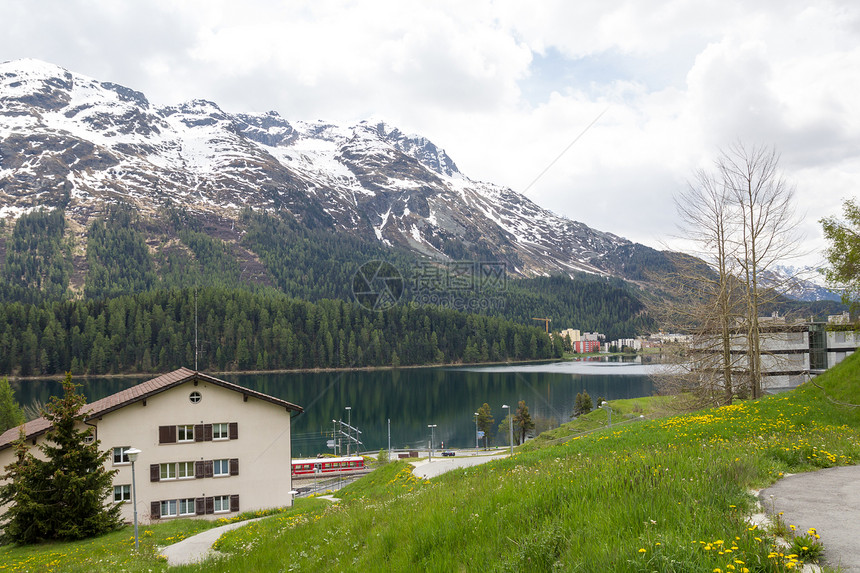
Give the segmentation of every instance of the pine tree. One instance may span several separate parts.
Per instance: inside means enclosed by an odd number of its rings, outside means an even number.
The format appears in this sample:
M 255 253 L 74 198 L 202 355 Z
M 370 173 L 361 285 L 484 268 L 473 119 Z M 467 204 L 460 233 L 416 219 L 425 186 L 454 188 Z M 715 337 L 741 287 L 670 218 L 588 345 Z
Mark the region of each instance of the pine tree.
M 573 417 L 575 418 L 582 415 L 582 392 L 576 392 L 576 398 L 573 402 Z
M 32 543 L 48 537 L 45 528 L 47 513 L 50 509 L 43 501 L 43 495 L 48 487 L 48 474 L 45 462 L 36 458 L 29 453 L 23 426 L 19 433 L 19 438 L 12 444 L 15 454 L 15 461 L 5 467 L 6 472 L 1 478 L 6 482 L 0 488 L 0 504 L 7 506 L 0 522 L 0 527 L 4 541 L 11 541 L 19 543 Z
M 39 460 L 28 451 L 22 437 L 16 445 L 17 461 L 7 467 L 7 484 L 0 488 L 0 496 L 3 502 L 12 504 L 5 515 L 4 534 L 17 543 L 29 543 L 44 539 L 73 540 L 99 535 L 120 526 L 118 504 L 104 505 L 112 490 L 112 481 L 115 471 L 107 471 L 104 466 L 110 454 L 106 451 L 100 453 L 97 439 L 88 444 L 84 441 L 93 434 L 92 428 L 80 429 L 86 416 L 81 412 L 86 400 L 67 373 L 63 382 L 64 396 L 52 398 L 43 415 L 52 424 L 40 448 L 45 460 Z
M 477 411 L 477 422 L 478 430 L 484 432 L 484 447 L 487 448 L 490 440 L 494 419 L 491 413 L 491 409 L 488 403 L 484 403 Z
M 523 444 L 528 433 L 535 428 L 535 424 L 529 413 L 528 408 L 523 400 L 520 400 L 516 412 L 514 419 L 514 425 L 520 434 L 518 442 Z
M 584 390 L 582 397 L 582 405 L 581 409 L 583 414 L 586 414 L 591 412 L 593 408 L 593 403 L 592 399 L 588 393 Z
M 15 399 L 14 394 L 7 377 L 0 378 L 0 433 L 24 423 L 25 419 L 22 409 Z

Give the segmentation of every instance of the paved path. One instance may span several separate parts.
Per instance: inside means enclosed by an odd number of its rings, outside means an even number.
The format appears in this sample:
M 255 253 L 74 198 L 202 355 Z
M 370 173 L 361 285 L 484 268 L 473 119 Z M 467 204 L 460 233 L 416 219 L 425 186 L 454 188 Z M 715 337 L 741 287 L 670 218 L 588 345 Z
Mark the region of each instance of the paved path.
M 159 554 L 166 556 L 169 567 L 194 563 L 202 561 L 213 555 L 218 555 L 218 552 L 212 549 L 213 544 L 226 531 L 240 527 L 263 518 L 258 518 L 229 524 L 210 529 L 163 548 Z
M 434 457 L 432 462 L 427 459 L 411 463 L 415 468 L 412 473 L 418 477 L 426 479 L 435 477 L 453 469 L 465 467 L 469 467 L 481 464 L 504 457 L 509 454 L 507 449 L 502 452 L 481 453 L 483 454 L 476 456 L 473 453 L 469 454 L 458 455 L 454 457 Z
M 816 529 L 825 548 L 824 560 L 829 566 L 840 567 L 843 573 L 860 573 L 860 466 L 850 466 L 824 469 L 818 471 L 791 475 L 784 478 L 769 488 L 761 491 L 759 495 L 763 507 L 770 514 L 782 512 L 785 525 L 796 525 L 799 532 L 804 533 L 812 526 Z

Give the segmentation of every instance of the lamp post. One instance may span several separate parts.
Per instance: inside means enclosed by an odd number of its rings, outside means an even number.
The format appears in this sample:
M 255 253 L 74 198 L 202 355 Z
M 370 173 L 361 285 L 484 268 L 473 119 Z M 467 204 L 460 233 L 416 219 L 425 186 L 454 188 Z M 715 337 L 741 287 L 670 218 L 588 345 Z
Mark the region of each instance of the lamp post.
M 133 501 L 134 529 L 135 551 L 137 552 L 139 548 L 138 526 L 138 522 L 136 498 L 135 464 L 135 463 L 141 450 L 134 448 L 129 448 L 125 453 L 132 465 L 132 489 Z
M 478 412 L 474 412 L 475 420 L 475 424 L 476 432 L 475 430 L 476 444 L 476 450 L 475 454 L 477 457 L 478 453 L 479 446 L 478 429 Z
M 511 413 L 510 406 L 505 404 L 501 407 L 508 410 L 509 430 L 510 456 L 513 457 L 513 434 L 512 430 L 513 424 L 513 418 Z
M 344 407 L 348 413 L 348 420 L 347 453 L 347 457 L 349 457 L 350 453 L 351 430 L 351 406 Z
M 335 446 L 334 444 L 335 457 L 339 455 L 340 451 L 339 442 L 340 444 L 340 437 L 337 431 L 337 421 L 333 419 L 332 421 L 333 425 L 333 431 L 332 435 Z
M 427 427 L 431 429 L 430 449 L 429 450 L 429 461 L 432 462 L 433 440 L 434 428 L 438 426 L 435 424 L 431 424 L 427 426 Z

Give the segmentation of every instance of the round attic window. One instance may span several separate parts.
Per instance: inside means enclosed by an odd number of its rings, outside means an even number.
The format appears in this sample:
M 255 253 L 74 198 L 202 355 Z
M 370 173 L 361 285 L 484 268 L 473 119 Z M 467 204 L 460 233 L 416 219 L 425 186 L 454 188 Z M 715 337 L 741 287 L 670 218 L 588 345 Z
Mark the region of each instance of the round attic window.
M 200 402 L 202 398 L 202 396 L 199 391 L 194 391 L 189 394 L 189 399 L 192 403 L 196 404 Z

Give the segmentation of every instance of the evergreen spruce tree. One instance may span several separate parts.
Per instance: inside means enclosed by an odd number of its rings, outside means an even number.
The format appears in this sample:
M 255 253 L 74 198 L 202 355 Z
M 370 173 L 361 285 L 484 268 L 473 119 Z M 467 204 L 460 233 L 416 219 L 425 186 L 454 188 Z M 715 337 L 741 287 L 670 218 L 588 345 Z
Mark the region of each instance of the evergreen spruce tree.
M 86 538 L 104 533 L 120 526 L 119 514 L 120 506 L 107 501 L 112 491 L 112 479 L 116 472 L 104 469 L 109 453 L 99 451 L 99 441 L 85 443 L 85 439 L 92 435 L 92 428 L 80 429 L 86 416 L 81 412 L 86 400 L 67 373 L 63 382 L 64 396 L 52 398 L 45 410 L 44 416 L 52 424 L 40 448 L 45 459 L 40 461 L 27 451 L 22 438 L 16 446 L 17 461 L 7 467 L 5 478 L 10 481 L 0 489 L 3 502 L 12 503 L 5 516 L 4 532 L 10 539 L 19 543 L 29 543 L 44 539 L 70 540 Z
M 582 397 L 582 414 L 586 414 L 592 411 L 593 407 L 593 403 L 592 399 L 588 393 L 584 390 Z
M 1 478 L 6 482 L 0 488 L 0 504 L 7 506 L 0 522 L 3 540 L 24 544 L 35 542 L 49 537 L 46 527 L 47 515 L 51 508 L 44 503 L 44 495 L 49 487 L 49 476 L 46 463 L 34 457 L 28 450 L 24 429 L 20 428 L 19 439 L 12 443 L 15 454 L 15 461 L 5 467 L 6 472 Z
M 25 419 L 24 414 L 20 406 L 14 398 L 14 394 L 7 378 L 4 377 L 0 379 L 0 433 L 24 423 Z

